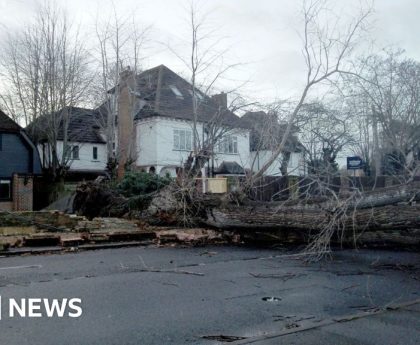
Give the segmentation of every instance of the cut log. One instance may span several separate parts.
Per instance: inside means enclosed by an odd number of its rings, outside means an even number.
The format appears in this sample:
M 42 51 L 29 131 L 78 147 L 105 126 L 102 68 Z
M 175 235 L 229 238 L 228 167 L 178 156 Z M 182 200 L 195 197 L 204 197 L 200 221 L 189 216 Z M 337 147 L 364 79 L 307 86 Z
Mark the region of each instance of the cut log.
M 330 212 L 312 208 L 299 210 L 284 208 L 271 209 L 265 208 L 241 206 L 243 207 L 233 207 L 208 210 L 207 217 L 204 223 L 213 227 L 226 230 L 237 229 L 250 229 L 263 230 L 278 229 L 311 230 L 322 230 L 331 219 L 332 215 Z M 395 206 L 386 206 L 369 209 L 355 210 L 351 211 L 340 219 L 342 224 L 355 230 L 390 229 L 395 229 L 420 228 L 420 206 L 399 205 Z
M 300 204 L 296 202 L 277 203 L 257 203 L 239 206 L 229 205 L 207 208 L 204 224 L 210 226 L 225 230 L 236 231 L 252 237 L 263 232 L 274 234 L 273 238 L 277 238 L 283 242 L 309 241 L 310 237 L 324 231 L 328 226 L 335 235 L 332 239 L 350 243 L 355 241 L 374 244 L 387 244 L 420 246 L 420 206 L 414 203 L 420 200 L 420 184 L 416 183 L 408 185 L 388 188 L 364 194 L 359 197 L 336 202 L 326 201 L 320 203 Z

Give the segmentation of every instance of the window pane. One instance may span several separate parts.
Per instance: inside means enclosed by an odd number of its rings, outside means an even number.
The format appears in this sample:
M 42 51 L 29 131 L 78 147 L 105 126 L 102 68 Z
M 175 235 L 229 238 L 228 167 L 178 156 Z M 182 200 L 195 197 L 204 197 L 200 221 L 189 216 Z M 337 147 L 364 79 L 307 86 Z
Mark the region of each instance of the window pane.
M 72 153 L 73 151 L 73 159 L 79 159 L 79 146 L 73 146 Z
M 225 153 L 225 147 L 226 139 L 224 138 L 221 139 L 220 147 L 220 151 L 221 153 Z
M 238 153 L 238 150 L 237 137 L 235 136 L 232 137 L 233 141 L 233 153 Z
M 174 130 L 174 149 L 180 150 L 178 149 L 180 149 L 179 132 L 178 130 Z
M 10 199 L 11 195 L 11 181 L 7 180 L 0 180 L 0 199 Z
M 170 85 L 170 87 L 172 91 L 176 96 L 178 98 L 182 98 L 183 100 L 183 96 L 182 94 L 179 90 L 175 85 Z
M 186 131 L 182 130 L 180 132 L 180 148 L 181 150 L 185 150 L 185 143 L 186 139 L 185 136 L 185 132 Z
M 188 131 L 186 131 L 186 148 L 187 150 L 191 150 L 192 145 L 191 140 L 192 142 L 192 132 Z
M 96 160 L 98 159 L 98 149 L 97 147 L 93 147 L 93 159 Z
M 188 130 L 173 130 L 174 136 L 174 149 L 177 150 L 191 150 L 192 146 L 192 132 Z
M 65 146 L 64 150 L 64 154 L 66 159 L 70 159 L 71 157 L 71 147 L 67 145 L 68 146 Z

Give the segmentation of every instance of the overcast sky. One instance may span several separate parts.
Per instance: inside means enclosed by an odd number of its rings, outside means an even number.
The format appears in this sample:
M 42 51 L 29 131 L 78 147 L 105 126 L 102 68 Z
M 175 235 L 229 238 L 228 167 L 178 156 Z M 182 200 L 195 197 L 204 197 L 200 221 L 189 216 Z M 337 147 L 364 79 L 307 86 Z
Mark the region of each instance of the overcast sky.
M 209 25 L 218 28 L 218 34 L 227 37 L 225 43 L 232 47 L 227 57 L 228 61 L 246 63 L 230 77 L 238 81 L 248 81 L 243 91 L 250 97 L 254 97 L 264 101 L 268 101 L 277 98 L 285 98 L 297 93 L 302 82 L 305 65 L 300 52 L 301 44 L 297 33 L 300 29 L 299 12 L 301 2 L 297 0 L 205 0 L 200 2 L 203 7 L 210 10 Z M 115 5 L 120 14 L 136 12 L 137 21 L 145 26 L 152 25 L 149 48 L 144 53 L 144 68 L 152 67 L 163 63 L 175 71 L 187 76 L 186 69 L 178 59 L 157 42 L 165 42 L 176 43 L 185 38 L 187 30 L 186 17 L 189 0 L 115 0 Z M 420 13 L 420 0 L 375 0 L 375 8 L 370 35 L 378 48 L 390 45 L 396 45 L 406 50 L 408 56 L 420 60 L 420 40 L 418 14 Z M 109 15 L 111 2 L 107 0 L 55 0 L 60 6 L 66 8 L 73 20 L 80 24 L 87 38 L 92 35 L 96 15 L 104 17 Z M 7 30 L 13 30 L 24 24 L 36 10 L 37 2 L 32 0 L 0 0 L 0 39 Z M 358 5 L 358 0 L 331 0 L 332 4 L 339 5 L 340 10 L 346 13 L 352 13 Z M 230 85 L 228 81 L 221 81 L 218 85 L 220 89 L 229 89 Z

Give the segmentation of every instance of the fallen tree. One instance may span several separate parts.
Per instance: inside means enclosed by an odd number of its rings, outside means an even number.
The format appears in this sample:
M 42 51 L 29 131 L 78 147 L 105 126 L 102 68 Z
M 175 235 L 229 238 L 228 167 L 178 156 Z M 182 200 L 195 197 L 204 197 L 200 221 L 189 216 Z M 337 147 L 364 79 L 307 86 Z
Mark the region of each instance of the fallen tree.
M 100 180 L 84 183 L 77 187 L 73 203 L 73 209 L 77 214 L 85 216 L 90 219 L 97 217 L 121 217 L 127 213 L 128 213 L 129 207 L 128 199 L 124 197 L 104 183 Z
M 347 198 L 321 201 L 315 202 L 310 199 L 300 200 L 290 200 L 283 202 L 244 202 L 241 206 L 225 203 L 220 203 L 217 208 L 212 207 L 207 209 L 207 216 L 206 223 L 219 228 L 229 228 L 233 227 L 245 229 L 251 228 L 272 229 L 284 228 L 299 229 L 310 229 L 319 230 L 323 228 L 326 222 L 332 219 L 339 214 L 342 222 L 348 226 L 351 224 L 354 229 L 385 226 L 395 226 L 399 224 L 403 226 L 420 226 L 420 215 L 419 208 L 414 203 L 420 200 L 420 183 L 413 183 L 408 185 L 390 187 L 368 192 L 354 194 Z M 406 222 L 397 219 L 403 216 L 408 217 Z M 391 210 L 399 210 L 400 214 L 396 214 Z M 390 207 L 397 204 L 396 208 Z
M 102 183 L 89 183 L 78 187 L 75 199 L 75 209 L 78 213 L 89 217 L 96 216 L 130 216 L 154 224 L 208 226 L 222 230 L 234 231 L 246 237 L 255 239 L 262 238 L 272 241 L 306 243 L 313 252 L 327 252 L 331 243 L 360 244 L 410 245 L 416 247 L 420 245 L 420 206 L 415 203 L 420 200 L 420 182 L 379 189 L 371 192 L 361 192 L 356 190 L 343 197 L 334 196 L 288 200 L 281 202 L 257 202 L 243 197 L 239 198 L 230 194 L 222 196 L 200 194 L 195 188 L 179 185 L 179 180 L 156 192 L 147 205 L 143 205 L 141 210 L 136 210 L 129 207 L 129 201 Z
M 420 183 L 411 183 L 363 193 L 358 191 L 352 193 L 346 198 L 330 197 L 323 201 L 314 202 L 309 199 L 301 200 L 290 200 L 278 203 L 271 202 L 267 203 L 246 202 L 241 205 L 221 204 L 217 207 L 211 207 L 207 208 L 205 224 L 221 229 L 241 231 L 249 235 L 253 232 L 270 234 L 282 241 L 293 241 L 298 240 L 309 244 L 309 249 L 319 252 L 328 251 L 330 243 L 358 244 L 356 243 L 420 246 L 420 205 L 416 205 L 416 201 L 420 201 Z

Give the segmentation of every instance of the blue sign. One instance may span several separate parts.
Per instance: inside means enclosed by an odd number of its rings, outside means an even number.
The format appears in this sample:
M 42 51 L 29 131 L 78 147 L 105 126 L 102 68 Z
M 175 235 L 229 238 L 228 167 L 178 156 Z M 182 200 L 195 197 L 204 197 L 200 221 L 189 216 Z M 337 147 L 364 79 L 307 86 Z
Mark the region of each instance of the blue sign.
M 360 157 L 356 156 L 351 156 L 353 157 L 347 157 L 347 169 L 349 170 L 353 170 L 362 169 L 364 165 L 364 163 L 362 159 Z

